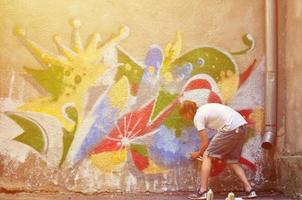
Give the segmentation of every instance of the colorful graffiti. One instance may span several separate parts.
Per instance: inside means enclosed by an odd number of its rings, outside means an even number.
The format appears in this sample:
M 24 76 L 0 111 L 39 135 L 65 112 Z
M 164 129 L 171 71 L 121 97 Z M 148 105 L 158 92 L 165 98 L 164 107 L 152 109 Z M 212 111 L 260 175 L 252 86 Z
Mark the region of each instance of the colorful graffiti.
M 54 41 L 58 48 L 59 55 L 52 54 L 28 38 L 23 28 L 16 28 L 16 34 L 22 43 L 41 65 L 37 67 L 24 66 L 24 72 L 27 80 L 39 91 L 47 92 L 46 96 L 37 98 L 20 106 L 15 110 L 11 110 L 1 113 L 1 119 L 0 130 L 19 132 L 15 137 L 8 139 L 20 143 L 30 151 L 35 152 L 51 166 L 62 168 L 67 167 L 76 167 L 86 160 L 94 167 L 104 173 L 121 172 L 130 162 L 134 167 L 135 172 L 143 174 L 162 174 L 167 173 L 173 168 L 186 165 L 190 162 L 189 153 L 195 150 L 199 144 L 198 135 L 191 122 L 185 121 L 178 115 L 178 103 L 184 99 L 197 99 L 200 105 L 209 102 L 217 102 L 227 104 L 233 107 L 243 114 L 250 124 L 248 144 L 261 131 L 263 124 L 263 100 L 253 98 L 246 102 L 237 100 L 243 97 L 245 92 L 252 92 L 248 82 L 261 73 L 260 69 L 263 63 L 256 65 L 256 59 L 248 66 L 244 72 L 240 73 L 234 57 L 251 51 L 255 46 L 255 42 L 250 34 L 244 35 L 242 39 L 247 48 L 241 51 L 230 53 L 219 48 L 207 46 L 194 49 L 181 55 L 182 43 L 181 33 L 177 33 L 175 42 L 170 43 L 163 49 L 157 45 L 150 46 L 142 65 L 119 46 L 120 42 L 128 37 L 130 29 L 126 27 L 122 27 L 117 35 L 102 43 L 100 34 L 93 34 L 87 44 L 83 45 L 80 35 L 80 20 L 72 20 L 71 24 L 73 28 L 71 47 L 66 46 L 58 36 L 54 36 Z M 247 148 L 240 161 L 251 169 L 256 170 L 255 161 Z M 220 163 L 215 164 L 211 175 L 217 175 L 224 169 L 224 165 Z

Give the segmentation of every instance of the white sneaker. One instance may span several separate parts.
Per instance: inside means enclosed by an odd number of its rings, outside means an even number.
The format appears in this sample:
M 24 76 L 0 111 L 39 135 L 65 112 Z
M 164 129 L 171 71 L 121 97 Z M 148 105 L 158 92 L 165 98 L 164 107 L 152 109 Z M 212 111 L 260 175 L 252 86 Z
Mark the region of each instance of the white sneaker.
M 200 192 L 200 190 L 196 191 L 198 192 L 189 195 L 188 198 L 188 199 L 197 200 L 206 200 L 207 196 L 206 198 L 208 190 L 203 192 Z
M 246 198 L 250 199 L 258 197 L 257 196 L 255 189 L 252 188 L 249 192 L 247 192 Z

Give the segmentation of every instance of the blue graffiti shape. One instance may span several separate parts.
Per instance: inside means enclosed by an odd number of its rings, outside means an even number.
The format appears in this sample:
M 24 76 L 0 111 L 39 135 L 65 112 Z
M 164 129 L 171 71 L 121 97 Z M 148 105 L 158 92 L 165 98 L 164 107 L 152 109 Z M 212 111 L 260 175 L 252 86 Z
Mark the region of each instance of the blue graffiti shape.
M 193 65 L 190 63 L 188 63 L 182 66 L 178 67 L 177 66 L 175 72 L 177 77 L 180 81 L 185 80 L 189 78 L 190 78 L 193 68 Z
M 144 80 L 151 83 L 156 82 L 158 78 L 160 69 L 162 65 L 163 59 L 162 51 L 160 47 L 156 45 L 151 45 L 149 50 L 146 56 L 144 63 L 144 71 L 143 80 Z
M 154 136 L 154 141 L 150 148 L 150 155 L 153 160 L 159 165 L 171 168 L 175 167 L 178 165 L 182 165 L 190 162 L 190 153 L 197 150 L 200 144 L 200 141 L 198 131 L 193 127 L 183 131 L 180 137 L 176 137 L 173 131 L 164 126 L 161 126 L 158 133 Z
M 118 111 L 111 106 L 110 104 L 109 97 L 104 97 L 100 103 L 97 107 L 94 113 L 95 120 L 91 127 L 90 128 L 79 150 L 76 155 L 75 159 L 77 160 L 81 160 L 87 153 L 90 149 L 92 147 L 111 130 L 116 122 Z

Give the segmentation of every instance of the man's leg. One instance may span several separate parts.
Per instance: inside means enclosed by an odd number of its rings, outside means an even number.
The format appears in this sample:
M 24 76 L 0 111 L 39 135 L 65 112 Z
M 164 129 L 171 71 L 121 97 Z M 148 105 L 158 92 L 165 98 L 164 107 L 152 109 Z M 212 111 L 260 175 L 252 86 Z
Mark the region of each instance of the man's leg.
M 200 191 L 203 192 L 207 190 L 208 186 L 208 179 L 210 174 L 211 168 L 211 163 L 212 165 L 211 160 L 212 158 L 208 156 L 204 155 L 203 158 L 202 166 L 201 170 L 201 174 L 200 181 L 201 182 Z
M 236 164 L 228 164 L 229 166 L 235 173 L 240 179 L 244 185 L 245 191 L 250 191 L 252 188 L 246 176 L 244 171 L 239 163 L 234 163 Z

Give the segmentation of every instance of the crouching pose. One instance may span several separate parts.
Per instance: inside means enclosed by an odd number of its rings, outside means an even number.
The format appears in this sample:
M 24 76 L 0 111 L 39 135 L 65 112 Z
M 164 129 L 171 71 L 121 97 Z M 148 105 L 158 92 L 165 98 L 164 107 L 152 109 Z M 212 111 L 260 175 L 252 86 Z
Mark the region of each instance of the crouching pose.
M 254 198 L 257 196 L 255 191 L 251 186 L 246 176 L 244 171 L 239 163 L 240 155 L 241 157 L 242 148 L 246 138 L 246 130 L 247 122 L 238 112 L 227 106 L 215 103 L 210 103 L 197 107 L 196 103 L 189 101 L 183 101 L 180 106 L 179 112 L 185 119 L 192 120 L 200 135 L 201 143 L 199 150 L 191 153 L 191 158 L 195 159 L 203 155 L 203 160 L 201 169 L 200 186 L 197 192 L 187 197 L 190 199 L 206 199 L 206 194 L 208 190 L 208 180 L 211 169 L 211 162 L 214 157 L 225 161 L 229 166 L 241 180 L 247 193 L 247 198 Z M 206 128 L 213 129 L 217 131 L 210 143 L 205 130 Z

